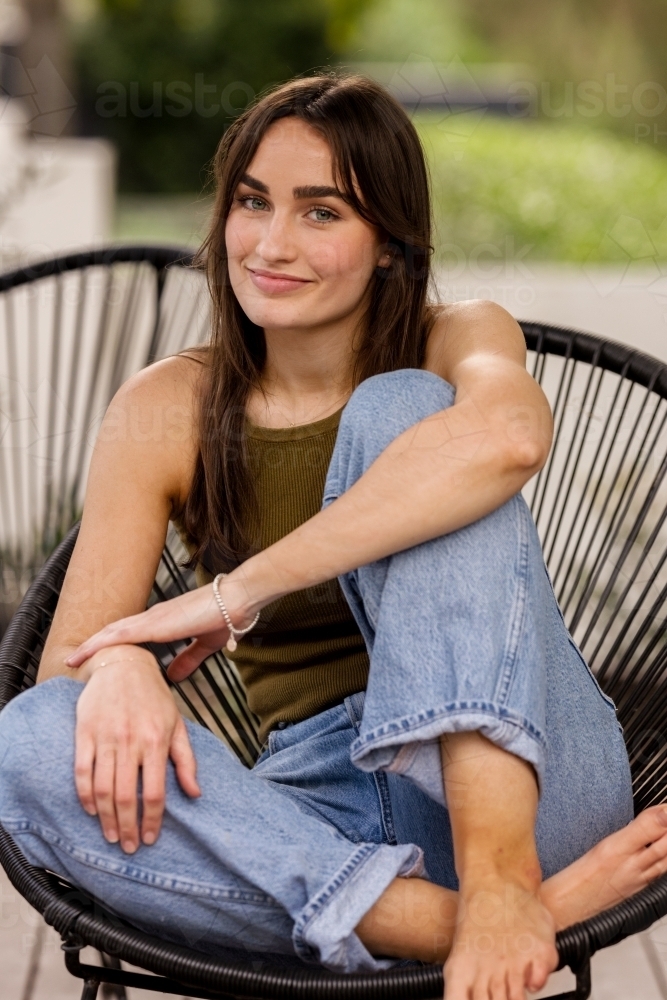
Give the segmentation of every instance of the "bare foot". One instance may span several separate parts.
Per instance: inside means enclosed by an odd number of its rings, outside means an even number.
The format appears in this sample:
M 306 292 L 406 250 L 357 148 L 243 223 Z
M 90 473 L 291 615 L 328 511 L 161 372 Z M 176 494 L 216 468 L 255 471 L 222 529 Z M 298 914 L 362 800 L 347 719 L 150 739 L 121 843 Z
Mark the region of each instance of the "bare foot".
M 667 806 L 656 806 L 645 810 L 624 828 L 607 837 L 576 861 L 544 883 L 541 891 L 542 899 L 554 918 L 557 930 L 583 920 L 612 906 L 639 891 L 660 875 L 667 872 Z
M 459 901 L 459 920 L 452 949 L 444 968 L 446 1000 L 467 1000 L 471 997 L 491 997 L 495 1000 L 523 1000 L 526 989 L 533 991 L 540 989 L 557 964 L 558 958 L 554 940 L 555 930 L 553 917 L 540 898 L 538 883 L 528 889 L 526 883 L 506 876 L 487 877 L 478 884 L 462 888 Z

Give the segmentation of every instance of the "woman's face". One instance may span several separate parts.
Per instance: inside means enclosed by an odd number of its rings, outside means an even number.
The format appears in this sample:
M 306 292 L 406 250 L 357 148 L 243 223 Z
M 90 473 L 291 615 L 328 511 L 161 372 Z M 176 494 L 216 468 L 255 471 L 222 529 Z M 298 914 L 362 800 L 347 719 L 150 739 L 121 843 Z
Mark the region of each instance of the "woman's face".
M 337 191 L 333 177 L 331 151 L 325 139 L 298 118 L 287 118 L 273 124 L 264 136 L 235 195 L 225 230 L 231 284 L 241 306 L 252 322 L 266 329 L 305 329 L 336 323 L 359 312 L 374 268 L 389 262 L 380 247 L 378 229 L 362 219 Z

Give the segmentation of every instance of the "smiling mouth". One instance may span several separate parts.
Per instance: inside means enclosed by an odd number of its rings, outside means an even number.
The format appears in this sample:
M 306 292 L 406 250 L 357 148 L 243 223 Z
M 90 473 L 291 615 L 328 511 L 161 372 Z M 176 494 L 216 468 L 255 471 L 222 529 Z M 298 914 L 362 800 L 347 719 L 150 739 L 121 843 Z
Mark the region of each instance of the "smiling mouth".
M 265 293 L 276 294 L 293 291 L 300 289 L 311 283 L 309 279 L 300 278 L 295 276 L 284 274 L 280 272 L 273 272 L 256 269 L 248 268 L 251 280 L 255 286 Z

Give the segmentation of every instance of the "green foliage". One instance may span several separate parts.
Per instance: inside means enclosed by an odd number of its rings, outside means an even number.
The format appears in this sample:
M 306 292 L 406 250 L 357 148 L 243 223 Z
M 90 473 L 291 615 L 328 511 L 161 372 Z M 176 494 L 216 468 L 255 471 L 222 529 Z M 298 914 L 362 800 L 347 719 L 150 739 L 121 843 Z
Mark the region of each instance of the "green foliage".
M 80 23 L 74 30 L 78 75 L 80 83 L 79 101 L 83 131 L 109 136 L 120 151 L 120 189 L 130 191 L 188 191 L 201 187 L 204 165 L 210 160 L 221 134 L 237 112 L 267 86 L 330 64 L 337 45 L 344 43 L 364 0 L 143 0 L 98 0 L 96 15 Z
M 437 249 L 451 243 L 467 256 L 482 244 L 491 244 L 505 255 L 509 240 L 516 250 L 531 245 L 525 259 L 573 261 L 644 261 L 667 258 L 667 158 L 654 147 L 634 144 L 631 140 L 600 130 L 592 132 L 581 126 L 499 118 L 487 114 L 469 134 L 460 125 L 454 130 L 452 117 L 430 114 L 415 118 L 429 161 L 432 179 Z
M 432 59 L 436 62 L 447 62 L 456 56 L 467 63 L 494 59 L 494 54 L 465 23 L 459 8 L 459 0 L 375 0 L 359 13 L 348 37 L 343 56 L 351 61 L 388 61 L 401 63 L 413 57 Z

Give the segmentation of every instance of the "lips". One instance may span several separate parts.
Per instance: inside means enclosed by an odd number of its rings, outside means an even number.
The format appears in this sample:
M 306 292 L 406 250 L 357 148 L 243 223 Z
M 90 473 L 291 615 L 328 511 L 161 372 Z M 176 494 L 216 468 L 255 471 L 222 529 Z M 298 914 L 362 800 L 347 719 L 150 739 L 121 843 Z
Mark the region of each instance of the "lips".
M 300 279 L 293 276 L 282 275 L 278 272 L 270 272 L 248 269 L 253 284 L 261 291 L 267 294 L 279 294 L 287 292 L 292 292 L 300 289 L 311 283 L 306 279 Z

